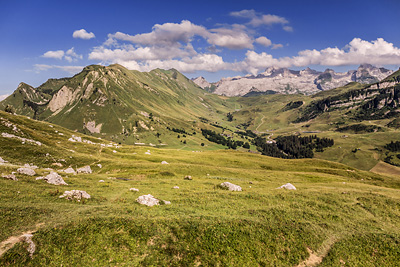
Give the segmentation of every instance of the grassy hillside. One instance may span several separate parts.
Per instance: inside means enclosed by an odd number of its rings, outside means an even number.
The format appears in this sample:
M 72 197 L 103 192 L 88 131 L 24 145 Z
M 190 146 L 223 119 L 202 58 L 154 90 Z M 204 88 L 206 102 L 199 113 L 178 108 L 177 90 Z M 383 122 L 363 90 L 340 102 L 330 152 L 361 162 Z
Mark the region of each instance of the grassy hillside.
M 0 257 L 0 266 L 114 266 L 118 265 L 137 266 L 255 266 L 297 266 L 312 255 L 321 260 L 321 267 L 344 264 L 350 266 L 395 266 L 398 261 L 400 237 L 398 231 L 400 224 L 400 181 L 397 176 L 385 176 L 355 169 L 349 166 L 317 159 L 285 160 L 236 151 L 223 150 L 196 152 L 174 149 L 161 149 L 126 145 L 118 146 L 100 139 L 85 136 L 58 126 L 0 112 L 0 131 L 31 140 L 22 144 L 21 139 L 0 136 L 0 156 L 9 163 L 0 164 L 0 174 L 8 174 L 27 163 L 38 165 L 36 177 L 16 174 L 18 181 L 0 178 L 0 217 L 1 224 L 0 241 L 27 231 L 32 230 L 36 250 L 31 258 L 27 251 L 28 243 L 20 242 Z M 64 191 L 74 189 L 84 190 L 92 196 L 89 200 L 79 202 L 58 198 Z M 51 172 L 47 167 L 57 171 L 69 185 L 55 186 L 34 178 Z M 151 194 L 159 199 L 171 201 L 170 205 L 149 207 L 138 204 L 135 200 L 143 194 Z M 59 171 L 70 166 L 75 168 L 90 165 L 94 173 L 71 175 Z M 226 181 L 242 186 L 243 192 L 232 192 L 219 189 L 218 184 Z M 93 143 L 67 141 L 73 134 Z M 289 182 L 296 186 L 296 191 L 276 188 Z M 185 175 L 191 175 L 194 180 L 184 180 Z M 129 191 L 131 187 L 138 188 L 139 192 Z M 163 160 L 170 164 L 160 164 Z

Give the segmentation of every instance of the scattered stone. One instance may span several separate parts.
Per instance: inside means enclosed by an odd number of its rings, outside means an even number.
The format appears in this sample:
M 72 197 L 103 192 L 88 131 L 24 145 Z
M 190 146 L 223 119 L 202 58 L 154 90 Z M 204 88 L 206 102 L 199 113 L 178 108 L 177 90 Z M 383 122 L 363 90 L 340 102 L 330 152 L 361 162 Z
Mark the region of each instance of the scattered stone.
M 179 189 L 179 187 L 178 186 L 174 186 L 173 189 Z
M 31 164 L 24 164 L 24 166 L 25 168 L 38 169 L 38 166 Z
M 160 205 L 159 204 L 160 201 L 150 194 L 146 195 L 143 195 L 138 197 L 136 201 L 140 204 L 148 206 Z
M 14 174 L 11 174 L 7 175 L 2 175 L 3 178 L 12 180 L 17 181 L 18 181 L 18 180 Z
M 38 145 L 39 146 L 43 145 L 42 144 L 41 142 L 29 139 L 24 138 L 11 134 L 5 133 L 1 133 L 2 137 L 9 138 L 15 138 L 20 140 L 24 143 L 27 142 Z
M 59 167 L 63 167 L 63 165 L 62 164 L 57 162 L 58 163 L 52 163 L 52 165 Z
M 249 184 L 253 184 L 252 180 L 251 182 L 250 180 Z
M 242 191 L 242 188 L 240 186 L 233 184 L 229 182 L 224 182 L 219 185 L 222 189 L 226 189 L 230 191 Z
M 96 165 L 100 168 L 102 168 L 102 164 L 98 164 Z
M 6 161 L 0 157 L 0 163 L 7 163 L 7 161 Z
M 79 203 L 82 198 L 86 199 L 90 199 L 91 197 L 86 191 L 76 190 L 73 190 L 69 191 L 65 191 L 63 195 L 59 196 L 59 198 L 64 198 L 64 197 L 69 200 L 77 200 Z
M 170 164 L 168 162 L 164 161 L 162 161 L 161 164 Z
M 32 240 L 33 235 L 31 234 L 24 234 L 22 237 L 24 238 L 26 243 L 28 243 L 29 246 L 28 246 L 27 250 L 31 258 L 32 258 L 33 255 L 36 249 L 36 246 Z
M 117 153 L 117 151 L 115 150 L 113 150 L 113 153 Z
M 192 177 L 189 175 L 188 175 L 184 177 L 184 180 L 192 180 Z
M 163 204 L 168 205 L 172 204 L 171 203 L 170 201 L 162 200 Z
M 76 175 L 76 171 L 71 167 L 68 168 L 64 170 L 63 171 L 63 172 L 68 174 L 72 174 Z
M 77 169 L 77 173 L 82 173 L 91 174 L 92 172 L 92 171 L 90 167 L 90 166 L 87 165 L 87 166 L 82 167 Z
M 50 174 L 42 178 L 43 177 L 39 177 L 35 180 L 39 180 L 39 178 L 44 180 L 48 182 L 47 183 L 55 185 L 68 185 L 59 174 L 55 172 L 51 172 Z
M 36 173 L 33 169 L 25 167 L 24 167 L 17 169 L 17 171 L 18 173 L 30 176 L 32 176 L 36 175 Z
M 135 188 L 131 188 L 128 190 L 135 192 L 139 192 L 139 189 Z
M 292 183 L 288 183 L 286 184 L 281 186 L 276 189 L 281 189 L 283 188 L 289 190 L 296 190 L 296 187 L 291 184 Z
M 144 153 L 147 155 L 151 155 L 151 153 L 147 151 L 147 152 Z
M 98 181 L 104 183 L 106 181 L 102 180 L 100 180 Z

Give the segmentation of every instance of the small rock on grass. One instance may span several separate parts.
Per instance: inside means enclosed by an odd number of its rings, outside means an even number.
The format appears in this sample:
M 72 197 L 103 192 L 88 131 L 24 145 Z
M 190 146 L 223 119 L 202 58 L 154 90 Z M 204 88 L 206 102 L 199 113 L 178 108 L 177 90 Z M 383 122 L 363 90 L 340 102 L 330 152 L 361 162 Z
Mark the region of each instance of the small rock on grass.
M 69 200 L 77 200 L 79 203 L 81 199 L 90 199 L 91 197 L 86 191 L 78 190 L 72 190 L 70 191 L 65 191 L 63 195 L 59 196 L 59 198 L 65 198 Z
M 192 177 L 189 175 L 188 175 L 184 177 L 184 180 L 192 180 Z
M 229 182 L 224 182 L 219 185 L 220 188 L 229 190 L 230 191 L 242 191 L 242 188 L 240 186 L 233 184 Z
M 36 175 L 36 173 L 33 169 L 25 167 L 24 167 L 17 169 L 17 171 L 18 173 L 30 176 L 32 176 Z
M 133 192 L 139 192 L 139 189 L 135 188 L 130 188 L 129 190 Z
M 36 180 L 38 180 L 42 179 L 46 181 L 47 181 L 47 183 L 55 185 L 68 185 L 59 174 L 55 172 L 51 172 L 50 174 L 44 177 L 37 177 Z
M 10 174 L 6 175 L 2 175 L 3 178 L 12 180 L 17 181 L 18 181 L 18 180 L 14 174 Z
M 277 188 L 277 189 L 281 189 L 284 188 L 282 189 L 292 190 L 296 190 L 296 187 L 290 183 L 286 183 L 288 184 L 285 184 Z

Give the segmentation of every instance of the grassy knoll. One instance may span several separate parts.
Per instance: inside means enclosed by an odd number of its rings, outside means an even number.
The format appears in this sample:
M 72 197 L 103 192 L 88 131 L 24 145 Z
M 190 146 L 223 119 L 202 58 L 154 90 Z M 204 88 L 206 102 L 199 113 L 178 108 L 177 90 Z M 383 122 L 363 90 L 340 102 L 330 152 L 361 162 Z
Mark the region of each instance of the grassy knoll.
M 31 258 L 26 249 L 28 245 L 22 241 L 0 257 L 0 266 L 118 266 L 295 266 L 309 257 L 309 251 L 319 251 L 322 247 L 329 246 L 321 264 L 325 266 L 339 265 L 343 261 L 349 266 L 394 266 L 398 263 L 400 215 L 400 179 L 396 176 L 385 176 L 318 159 L 285 160 L 236 151 L 222 150 L 196 152 L 174 149 L 161 149 L 137 146 L 105 147 L 100 145 L 104 140 L 82 136 L 86 140 L 92 140 L 93 144 L 67 141 L 75 132 L 45 123 L 29 120 L 23 117 L 0 113 L 1 117 L 18 127 L 22 131 L 16 134 L 44 143 L 39 146 L 0 136 L 0 156 L 10 162 L 0 165 L 0 174 L 9 174 L 25 163 L 32 163 L 39 166 L 36 177 L 17 174 L 18 182 L 0 178 L 0 241 L 36 228 L 33 239 L 36 245 L 36 251 Z M 58 198 L 64 191 L 73 189 L 86 190 L 92 198 L 78 203 Z M 69 185 L 65 186 L 51 185 L 42 180 L 34 180 L 37 176 L 49 173 L 48 167 L 55 169 Z M 148 207 L 136 203 L 136 197 L 149 193 L 160 199 L 171 201 L 171 205 Z M 95 171 L 91 174 L 66 175 L 59 171 L 69 166 L 76 168 L 89 164 Z M 220 189 L 216 186 L 225 180 L 243 187 L 243 192 L 231 192 Z M 289 182 L 296 186 L 296 192 L 275 188 Z M 1 132 L 10 131 L 11 127 L 0 124 Z M 185 175 L 191 175 L 194 180 L 184 180 Z M 139 192 L 128 191 L 131 187 L 139 188 Z M 165 160 L 170 164 L 160 164 Z

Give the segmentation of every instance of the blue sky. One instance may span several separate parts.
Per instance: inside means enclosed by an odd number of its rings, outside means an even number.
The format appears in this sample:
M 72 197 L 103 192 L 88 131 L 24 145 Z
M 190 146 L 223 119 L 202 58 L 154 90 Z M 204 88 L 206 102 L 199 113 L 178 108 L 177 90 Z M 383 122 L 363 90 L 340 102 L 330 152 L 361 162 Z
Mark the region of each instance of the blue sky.
M 303 69 L 309 66 L 320 71 L 328 67 L 341 72 L 356 68 L 359 64 L 368 63 L 396 70 L 400 65 L 400 35 L 398 30 L 400 25 L 400 0 L 328 1 L 313 0 L 293 1 L 214 1 L 157 1 L 100 1 L 40 1 L 0 0 L 0 95 L 11 94 L 22 81 L 36 87 L 50 78 L 68 77 L 78 72 L 86 65 L 119 63 L 131 69 L 146 71 L 156 68 L 176 68 L 190 78 L 202 75 L 210 81 L 218 81 L 221 77 L 260 73 L 270 66 L 287 67 L 293 69 Z

